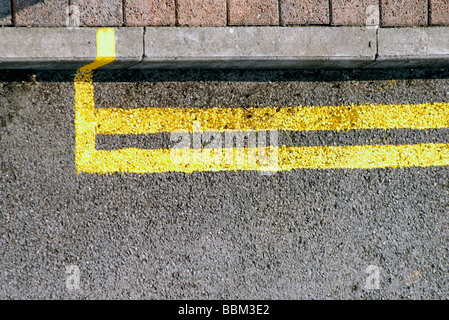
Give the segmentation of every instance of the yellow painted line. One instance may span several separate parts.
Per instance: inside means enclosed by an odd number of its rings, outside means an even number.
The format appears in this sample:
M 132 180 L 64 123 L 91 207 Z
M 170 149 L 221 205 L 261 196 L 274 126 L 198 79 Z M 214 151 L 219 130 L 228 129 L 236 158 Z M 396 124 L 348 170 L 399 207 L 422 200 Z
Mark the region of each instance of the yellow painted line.
M 146 150 L 133 148 L 108 151 L 96 150 L 95 139 L 96 134 L 143 134 L 181 130 L 194 131 L 193 124 L 199 122 L 203 131 L 215 131 L 236 130 L 243 131 L 256 130 L 260 131 L 281 130 L 297 131 L 312 130 L 398 129 L 403 128 L 415 129 L 444 128 L 449 127 L 449 104 L 442 103 L 411 105 L 364 105 L 278 108 L 251 108 L 247 109 L 215 108 L 204 109 L 194 108 L 156 108 L 124 109 L 118 108 L 96 109 L 94 102 L 93 71 L 115 60 L 115 34 L 112 28 L 102 28 L 97 31 L 97 56 L 94 62 L 79 69 L 75 79 L 75 119 L 76 141 L 75 159 L 77 172 L 95 173 L 104 174 L 118 172 L 151 173 L 161 172 L 230 171 L 244 170 L 267 171 L 285 171 L 297 169 L 360 169 L 444 166 L 449 166 L 449 144 L 381 145 L 307 147 L 286 147 L 210 149 L 168 149 Z
M 180 149 L 175 152 L 182 152 L 188 161 L 181 163 L 175 162 L 171 154 L 174 150 L 162 149 L 158 150 L 124 149 L 109 151 L 97 151 L 94 156 L 81 165 L 86 173 L 100 173 L 104 174 L 118 172 L 145 173 L 180 172 L 191 173 L 197 171 L 237 171 L 242 170 L 265 171 L 288 171 L 298 169 L 363 169 L 443 166 L 449 165 L 449 144 L 418 144 L 416 145 L 385 145 L 363 146 L 335 146 L 313 147 L 281 147 L 271 148 L 271 152 L 277 153 L 276 164 L 263 164 L 246 155 L 255 148 L 247 149 L 235 148 L 230 152 L 241 152 L 245 154 L 244 161 L 226 161 L 225 156 L 226 149 L 219 149 L 220 154 L 218 157 L 210 152 L 193 149 Z M 266 148 L 257 148 L 256 152 L 267 152 Z
M 111 28 L 102 28 L 97 31 L 96 37 L 97 47 L 97 54 L 94 62 L 77 70 L 77 74 L 74 81 L 75 85 L 75 131 L 76 135 L 75 152 L 75 160 L 77 172 L 84 171 L 86 168 L 80 165 L 94 156 L 96 152 L 95 147 L 96 123 L 94 97 L 93 76 L 93 70 L 105 65 L 114 61 L 116 53 L 115 42 L 115 31 Z
M 95 114 L 97 121 L 97 134 L 149 134 L 161 132 L 172 132 L 176 130 L 185 130 L 193 133 L 193 121 L 200 121 L 203 131 L 219 131 L 232 130 L 247 131 L 254 130 L 269 131 L 274 130 L 297 131 L 330 130 L 381 129 L 436 129 L 449 127 L 449 103 L 434 103 L 432 104 L 397 105 L 376 105 L 372 104 L 345 106 L 324 106 L 314 107 L 306 106 L 279 108 L 268 107 L 240 109 L 232 108 L 145 108 L 129 109 L 117 108 L 97 109 Z

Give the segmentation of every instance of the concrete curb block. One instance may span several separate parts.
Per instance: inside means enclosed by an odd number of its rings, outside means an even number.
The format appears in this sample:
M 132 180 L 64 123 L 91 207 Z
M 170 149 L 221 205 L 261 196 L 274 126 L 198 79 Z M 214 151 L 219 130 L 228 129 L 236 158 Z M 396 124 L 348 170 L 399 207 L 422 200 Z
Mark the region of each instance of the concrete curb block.
M 435 67 L 445 66 L 449 65 L 449 27 L 433 27 L 429 28 L 400 28 L 378 29 L 378 56 L 376 60 L 375 67 L 381 68 L 396 67 L 420 67 L 424 66 Z
M 316 27 L 149 27 L 145 28 L 133 27 L 115 28 L 117 55 L 115 62 L 104 67 L 115 69 L 185 68 L 377 68 L 449 66 L 449 27 L 390 28 L 364 27 Z M 59 69 L 74 70 L 95 60 L 96 51 L 95 35 L 98 28 L 6 28 L 0 28 L 0 69 Z
M 147 28 L 145 35 L 145 58 L 141 63 L 133 68 L 178 68 L 193 67 L 216 68 L 308 68 L 361 67 L 373 61 L 376 54 L 376 30 L 371 28 L 347 27 L 343 28 L 319 27 L 223 27 L 219 28 Z
M 96 36 L 97 28 L 81 28 L 77 29 L 61 28 L 40 28 L 0 28 L 0 37 L 2 44 L 0 47 L 0 69 L 64 69 L 69 70 L 81 67 L 95 60 L 96 56 Z M 125 69 L 141 61 L 144 53 L 143 44 L 143 40 L 144 28 L 115 28 L 116 38 L 116 53 L 117 57 L 114 62 L 107 66 L 108 68 Z

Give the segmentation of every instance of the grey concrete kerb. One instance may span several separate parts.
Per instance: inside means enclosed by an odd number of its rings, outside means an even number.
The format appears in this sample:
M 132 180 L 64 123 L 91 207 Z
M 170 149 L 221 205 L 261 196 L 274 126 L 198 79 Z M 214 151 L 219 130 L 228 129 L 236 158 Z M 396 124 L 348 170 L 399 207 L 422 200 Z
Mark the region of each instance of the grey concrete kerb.
M 316 27 L 149 27 L 145 28 L 131 27 L 114 28 L 116 32 L 117 56 L 115 62 L 104 68 L 136 69 L 157 68 L 330 68 L 413 67 L 424 67 L 449 65 L 449 27 L 396 28 L 386 29 L 374 27 Z M 96 53 L 96 28 L 0 28 L 0 69 L 75 69 L 94 61 Z
M 361 67 L 373 61 L 376 54 L 376 30 L 372 28 L 346 27 L 342 28 L 324 27 L 224 27 L 220 28 L 147 28 L 145 35 L 145 57 L 143 62 L 133 68 L 151 68 L 155 67 L 166 68 L 186 67 L 225 68 L 302 68 Z
M 378 56 L 375 63 L 375 67 L 430 67 L 449 66 L 449 27 L 437 27 L 421 28 L 387 28 L 378 30 Z
M 76 69 L 85 65 L 95 60 L 96 56 L 96 36 L 97 28 L 82 28 L 76 29 L 62 28 L 38 28 L 0 28 L 0 37 L 2 44 L 0 47 L 0 69 L 23 69 L 27 68 L 32 69 Z M 116 37 L 116 50 L 117 60 L 108 66 L 110 68 L 126 68 L 141 61 L 143 53 L 143 28 L 117 28 L 115 31 Z

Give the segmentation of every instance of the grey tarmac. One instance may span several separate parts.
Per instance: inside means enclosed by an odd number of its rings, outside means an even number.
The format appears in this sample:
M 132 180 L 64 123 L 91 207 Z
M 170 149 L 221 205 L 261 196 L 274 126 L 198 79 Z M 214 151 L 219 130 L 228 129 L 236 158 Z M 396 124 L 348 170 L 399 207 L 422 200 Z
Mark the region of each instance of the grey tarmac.
M 1 162 L 0 215 L 0 299 L 447 299 L 449 291 L 449 167 L 358 170 L 296 170 L 265 175 L 252 171 L 143 174 L 120 173 L 105 175 L 75 173 L 74 93 L 73 72 L 27 71 L 10 71 L 0 72 L 0 158 Z M 94 78 L 96 107 L 100 108 L 115 107 L 218 107 L 245 108 L 254 106 L 341 105 L 355 103 L 389 103 L 400 104 L 449 101 L 449 69 L 399 69 L 395 70 L 263 70 L 220 70 L 98 71 Z M 367 144 L 390 138 L 396 143 L 428 141 L 447 141 L 447 129 L 424 132 L 400 131 L 320 132 L 285 134 L 280 137 L 282 143 L 296 145 Z M 99 138 L 105 149 L 131 144 L 151 148 L 167 142 L 167 136 L 155 137 L 120 137 L 116 139 Z M 380 270 L 379 289 L 369 289 L 367 281 L 371 264 Z M 67 285 L 72 275 L 65 272 L 70 265 L 79 269 L 79 288 Z

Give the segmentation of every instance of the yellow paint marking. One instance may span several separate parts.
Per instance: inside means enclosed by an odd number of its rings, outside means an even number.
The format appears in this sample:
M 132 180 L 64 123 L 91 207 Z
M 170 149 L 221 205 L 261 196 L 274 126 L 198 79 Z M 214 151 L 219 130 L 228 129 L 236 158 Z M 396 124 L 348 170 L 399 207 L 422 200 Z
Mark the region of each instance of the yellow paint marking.
M 251 161 L 246 156 L 244 161 L 235 161 L 228 164 L 224 159 L 224 155 L 218 158 L 206 152 L 195 149 L 179 149 L 189 154 L 189 159 L 199 159 L 199 161 L 191 161 L 184 164 L 177 163 L 172 160 L 171 151 L 167 149 L 153 150 L 145 150 L 132 148 L 109 151 L 97 151 L 89 161 L 81 165 L 86 173 L 106 173 L 121 172 L 144 173 L 180 172 L 191 173 L 197 171 L 235 171 L 242 170 L 265 171 L 288 171 L 296 169 L 361 169 L 419 167 L 438 166 L 449 166 L 449 144 L 418 144 L 416 145 L 385 145 L 363 146 L 336 146 L 314 147 L 284 147 L 268 148 L 278 153 L 277 166 L 273 167 L 262 165 L 257 161 Z M 234 148 L 232 152 L 251 152 L 253 148 L 248 149 Z M 256 148 L 256 152 L 266 152 L 266 148 Z M 224 153 L 226 149 L 218 150 Z
M 96 134 L 144 134 L 179 130 L 194 131 L 194 123 L 201 123 L 202 131 L 249 130 L 263 131 L 284 130 L 293 131 L 320 130 L 391 129 L 407 128 L 412 129 L 449 128 L 449 104 L 442 103 L 411 105 L 368 105 L 274 108 L 251 108 L 247 109 L 217 108 L 202 109 L 196 108 L 153 108 L 131 109 L 112 108 L 108 109 L 96 109 L 94 103 L 93 70 L 112 62 L 115 58 L 115 34 L 112 28 L 102 28 L 97 31 L 97 56 L 94 62 L 79 69 L 75 79 L 75 113 L 76 146 L 75 157 L 77 172 L 96 173 L 132 172 L 137 173 L 215 171 L 229 170 L 284 171 L 299 169 L 361 169 L 442 166 L 449 166 L 449 144 L 381 145 L 305 147 L 276 147 L 205 149 L 171 149 L 146 150 L 133 148 L 108 151 L 96 150 L 95 141 Z M 240 161 L 231 161 L 239 157 Z
M 97 134 L 149 134 L 161 132 L 172 132 L 176 130 L 185 130 L 193 133 L 193 121 L 200 121 L 203 131 L 221 131 L 230 130 L 249 131 L 253 130 L 266 131 L 277 130 L 296 131 L 373 129 L 436 129 L 449 127 L 449 103 L 435 103 L 433 104 L 399 105 L 365 105 L 308 107 L 308 106 L 277 108 L 272 107 L 239 109 L 233 108 L 151 108 L 126 109 L 118 108 L 96 109 L 97 129 Z
M 94 97 L 93 76 L 93 70 L 105 65 L 114 61 L 115 57 L 115 31 L 111 28 L 102 28 L 97 31 L 96 37 L 97 47 L 97 54 L 94 62 L 77 70 L 77 74 L 75 77 L 75 128 L 76 135 L 75 158 L 76 168 L 78 172 L 83 171 L 87 168 L 81 165 L 94 156 L 96 152 L 95 147 L 96 123 Z

